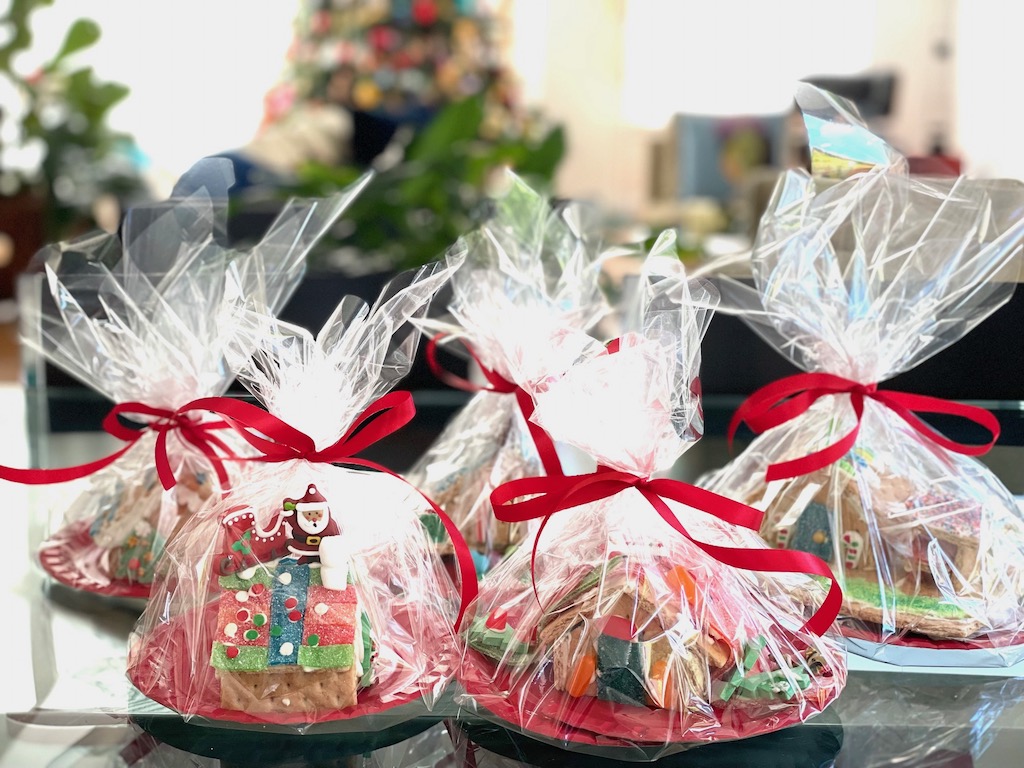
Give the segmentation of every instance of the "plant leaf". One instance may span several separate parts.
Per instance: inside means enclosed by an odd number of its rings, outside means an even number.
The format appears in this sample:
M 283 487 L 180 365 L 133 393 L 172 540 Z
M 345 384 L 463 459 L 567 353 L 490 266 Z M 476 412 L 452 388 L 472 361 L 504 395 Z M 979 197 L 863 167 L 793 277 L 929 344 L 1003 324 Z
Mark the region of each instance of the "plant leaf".
M 69 29 L 60 49 L 52 61 L 47 64 L 46 69 L 51 70 L 68 56 L 80 50 L 90 47 L 98 41 L 101 35 L 99 26 L 92 20 L 83 18 L 75 21 Z

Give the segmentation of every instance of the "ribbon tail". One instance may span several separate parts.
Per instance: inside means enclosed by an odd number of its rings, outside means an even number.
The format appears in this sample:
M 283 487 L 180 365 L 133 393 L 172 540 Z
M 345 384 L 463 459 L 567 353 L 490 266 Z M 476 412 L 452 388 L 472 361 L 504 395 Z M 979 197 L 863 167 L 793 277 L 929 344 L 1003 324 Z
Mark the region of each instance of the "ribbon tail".
M 856 418 L 856 422 L 852 430 L 839 440 L 831 445 L 823 449 L 793 460 L 773 464 L 768 467 L 766 473 L 766 480 L 770 482 L 783 479 L 788 479 L 809 474 L 829 466 L 841 459 L 855 447 L 863 414 L 863 398 L 856 395 L 851 395 L 851 402 Z
M 640 489 L 643 495 L 668 525 L 708 555 L 723 564 L 751 571 L 789 573 L 828 578 L 831 583 L 825 599 L 812 616 L 804 623 L 803 628 L 819 636 L 828 630 L 838 615 L 842 604 L 842 594 L 836 578 L 827 564 L 816 556 L 803 552 L 773 549 L 743 549 L 709 544 L 693 538 L 672 512 L 662 498 L 649 489 Z
M 547 432 L 539 425 L 530 420 L 536 407 L 532 398 L 522 387 L 517 387 L 515 394 L 519 406 L 546 474 L 550 476 L 564 476 L 564 471 L 555 446 Z
M 29 469 L 8 467 L 0 465 L 0 479 L 26 485 L 40 485 L 72 481 L 88 476 L 110 465 L 122 456 L 134 443 L 134 441 L 112 454 L 95 461 L 69 467 L 48 469 L 44 468 Z
M 394 477 L 418 493 L 440 519 L 453 544 L 460 575 L 460 607 L 453 627 L 455 631 L 459 631 L 468 609 L 477 596 L 478 588 L 476 569 L 469 547 L 459 529 L 447 514 L 428 496 L 392 470 L 369 460 L 352 458 L 346 458 L 343 463 L 372 469 Z
M 435 502 L 420 491 L 416 489 L 427 502 L 433 511 L 440 519 L 453 545 L 459 570 L 460 580 L 460 606 L 453 628 L 456 633 L 460 631 L 467 610 L 476 597 L 478 590 L 477 575 L 475 565 L 469 548 L 457 526 L 454 522 Z

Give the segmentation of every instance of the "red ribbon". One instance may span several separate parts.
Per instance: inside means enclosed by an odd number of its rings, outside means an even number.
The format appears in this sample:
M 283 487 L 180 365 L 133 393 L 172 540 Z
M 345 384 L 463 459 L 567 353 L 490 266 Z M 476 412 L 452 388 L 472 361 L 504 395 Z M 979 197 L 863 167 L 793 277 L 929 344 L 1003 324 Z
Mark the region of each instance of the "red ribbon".
M 478 385 L 445 369 L 437 359 L 437 347 L 444 334 L 439 334 L 430 339 L 426 347 L 426 359 L 431 370 L 438 379 L 454 388 L 469 392 L 486 391 L 507 394 L 514 394 L 538 453 L 546 474 L 550 476 L 559 476 L 564 474 L 554 443 L 541 427 L 530 420 L 535 408 L 533 400 L 529 393 L 517 384 L 504 378 L 501 374 L 484 366 L 471 346 L 463 339 L 463 344 L 489 384 L 485 386 Z
M 494 490 L 490 497 L 497 518 L 508 523 L 536 519 L 543 520 L 535 538 L 531 561 L 531 575 L 534 571 L 539 540 L 544 528 L 554 513 L 610 497 L 631 488 L 640 492 L 667 524 L 708 555 L 723 564 L 747 570 L 815 575 L 829 579 L 830 587 L 825 600 L 803 627 L 820 636 L 832 625 L 840 610 L 842 598 L 838 582 L 827 564 L 819 558 L 805 552 L 770 549 L 745 549 L 707 544 L 692 537 L 666 503 L 667 498 L 705 512 L 727 523 L 756 531 L 760 528 L 762 513 L 756 509 L 706 490 L 672 479 L 648 479 L 602 466 L 595 473 L 573 476 L 524 478 L 507 482 Z M 524 500 L 514 501 L 521 496 L 534 496 Z
M 822 396 L 848 394 L 856 417 L 856 424 L 850 432 L 828 447 L 797 459 L 770 465 L 766 474 L 767 481 L 791 478 L 808 474 L 833 464 L 854 448 L 862 419 L 865 398 L 871 399 L 889 408 L 919 433 L 947 450 L 964 455 L 979 456 L 990 450 L 999 438 L 1000 426 L 995 416 L 984 409 L 931 397 L 901 392 L 878 390 L 876 384 L 866 385 L 828 373 L 804 373 L 787 377 L 760 388 L 744 401 L 734 415 L 729 425 L 728 439 L 731 446 L 736 431 L 743 421 L 757 434 L 801 416 Z M 967 419 L 986 429 L 992 436 L 989 442 L 979 445 L 963 444 L 947 438 L 920 419 L 915 413 L 929 413 L 953 415 Z
M 214 469 L 222 488 L 227 488 L 228 478 L 223 465 L 218 458 L 218 451 L 226 455 L 229 449 L 210 432 L 228 427 L 224 422 L 201 422 L 192 418 L 182 409 L 175 411 L 151 406 L 138 402 L 127 402 L 115 405 L 106 415 L 102 424 L 104 431 L 127 444 L 116 452 L 95 461 L 69 467 L 46 469 L 24 469 L 0 466 L 0 479 L 31 485 L 49 484 L 74 480 L 93 474 L 116 461 L 147 431 L 156 431 L 155 460 L 158 475 L 164 488 L 171 489 L 176 482 L 167 451 L 167 435 L 176 431 L 182 440 L 193 445 L 206 456 Z M 128 415 L 150 417 L 152 421 L 138 422 L 135 428 L 127 427 L 118 417 Z
M 223 458 L 242 461 L 277 462 L 305 460 L 310 462 L 352 465 L 379 471 L 406 482 L 400 475 L 377 463 L 353 455 L 402 428 L 415 416 L 415 407 L 409 392 L 391 392 L 374 402 L 361 413 L 342 437 L 325 449 L 317 449 L 312 438 L 261 408 L 239 400 L 220 397 L 199 398 L 182 407 L 179 411 L 202 410 L 213 412 L 234 428 L 245 441 L 260 453 L 255 456 L 228 455 Z M 455 627 L 457 632 L 468 607 L 477 595 L 476 573 L 471 553 L 456 525 L 432 499 L 416 489 L 440 519 L 452 541 L 459 567 L 461 604 Z

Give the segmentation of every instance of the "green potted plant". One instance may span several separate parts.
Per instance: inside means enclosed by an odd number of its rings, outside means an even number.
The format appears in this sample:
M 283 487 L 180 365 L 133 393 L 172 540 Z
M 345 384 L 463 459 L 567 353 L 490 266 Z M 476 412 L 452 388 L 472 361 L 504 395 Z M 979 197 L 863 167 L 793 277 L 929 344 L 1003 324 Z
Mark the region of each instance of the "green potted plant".
M 11 0 L 6 12 L 0 18 L 0 25 L 9 31 L 6 41 L 0 44 L 0 86 L 18 97 L 0 117 L 6 129 L 3 135 L 15 136 L 0 146 L 0 221 L 13 244 L 14 260 L 3 269 L 0 296 L 11 296 L 13 278 L 43 242 L 62 239 L 93 225 L 93 206 L 98 198 L 109 193 L 121 198 L 141 190 L 141 183 L 121 148 L 129 145 L 129 136 L 112 130 L 106 120 L 112 107 L 128 96 L 127 86 L 100 80 L 91 67 L 76 65 L 74 54 L 93 46 L 100 38 L 99 25 L 88 19 L 77 19 L 68 29 L 57 52 L 34 72 L 24 73 L 14 67 L 15 57 L 32 46 L 31 18 L 36 10 L 53 4 L 53 0 Z
M 379 171 L 345 216 L 353 224 L 322 244 L 317 265 L 325 269 L 360 259 L 388 270 L 414 267 L 439 258 L 470 227 L 486 198 L 488 182 L 495 170 L 508 166 L 540 189 L 548 188 L 565 151 L 565 135 L 560 125 L 537 131 L 489 135 L 485 127 L 485 102 L 482 94 L 446 106 L 408 142 L 401 160 Z M 292 191 L 305 195 L 323 195 L 347 185 L 365 171 L 355 166 L 332 167 L 310 162 L 299 169 L 297 187 Z

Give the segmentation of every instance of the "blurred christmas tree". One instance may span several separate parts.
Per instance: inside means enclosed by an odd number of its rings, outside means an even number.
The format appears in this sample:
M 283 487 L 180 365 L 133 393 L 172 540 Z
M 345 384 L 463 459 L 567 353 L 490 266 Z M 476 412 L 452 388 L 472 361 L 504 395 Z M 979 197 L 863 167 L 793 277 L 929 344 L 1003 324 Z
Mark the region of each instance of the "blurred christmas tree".
M 563 130 L 517 104 L 514 76 L 502 64 L 503 20 L 494 5 L 478 0 L 306 0 L 296 23 L 296 38 L 289 55 L 289 71 L 283 82 L 266 97 L 266 122 L 286 123 L 289 117 L 313 105 L 342 110 L 351 117 L 351 147 L 340 153 L 341 163 L 308 162 L 298 167 L 298 193 L 323 194 L 352 180 L 365 166 L 373 164 L 380 173 L 349 213 L 358 226 L 334 241 L 334 255 L 343 252 L 395 266 L 411 266 L 437 258 L 470 224 L 485 200 L 488 182 L 497 168 L 510 166 L 540 188 L 548 186 L 565 151 Z
M 268 101 L 268 118 L 274 120 L 296 100 L 324 100 L 354 112 L 367 113 L 395 123 L 422 125 L 443 105 L 483 93 L 487 107 L 483 129 L 494 136 L 510 129 L 517 120 L 512 79 L 501 63 L 502 23 L 494 8 L 476 0 L 305 0 L 296 23 L 296 39 L 290 54 L 291 74 Z

